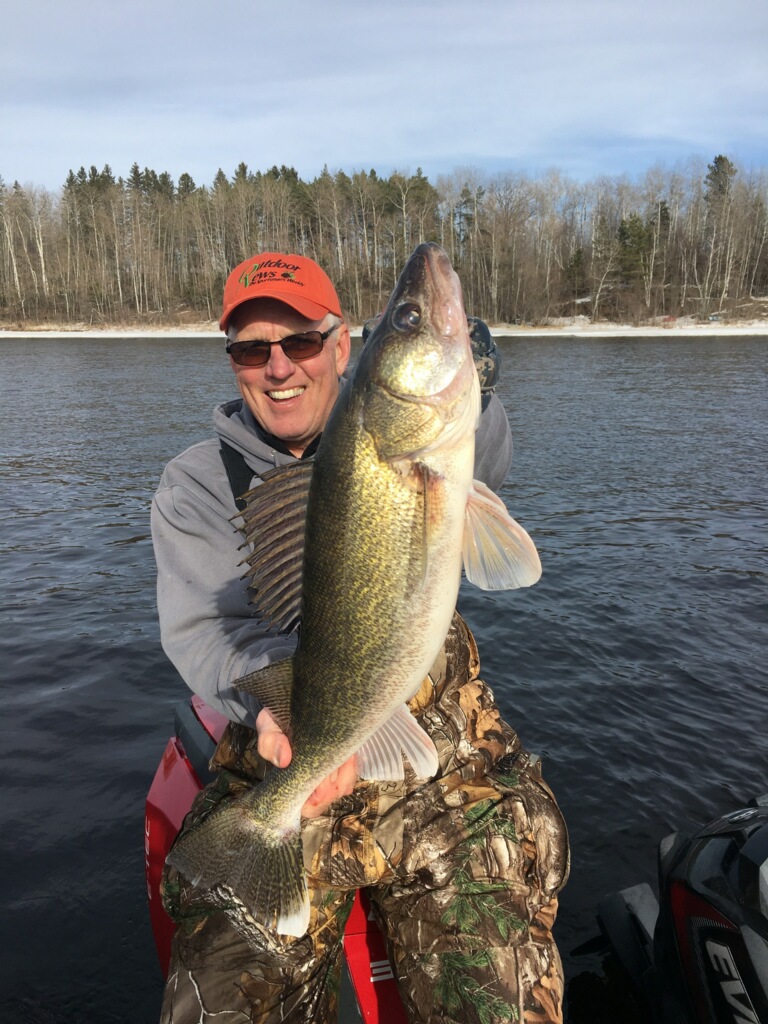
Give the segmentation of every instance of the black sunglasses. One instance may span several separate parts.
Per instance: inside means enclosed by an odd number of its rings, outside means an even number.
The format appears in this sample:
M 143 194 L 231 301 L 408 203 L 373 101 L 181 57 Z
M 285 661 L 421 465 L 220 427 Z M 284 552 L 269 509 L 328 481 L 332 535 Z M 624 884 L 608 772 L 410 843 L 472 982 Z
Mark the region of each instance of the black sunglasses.
M 272 345 L 279 344 L 287 357 L 294 362 L 299 362 L 319 354 L 323 347 L 324 342 L 340 324 L 335 324 L 324 332 L 310 331 L 288 336 L 276 342 L 271 342 L 258 340 L 231 343 L 226 346 L 226 351 L 238 365 L 253 367 L 265 366 L 269 360 Z

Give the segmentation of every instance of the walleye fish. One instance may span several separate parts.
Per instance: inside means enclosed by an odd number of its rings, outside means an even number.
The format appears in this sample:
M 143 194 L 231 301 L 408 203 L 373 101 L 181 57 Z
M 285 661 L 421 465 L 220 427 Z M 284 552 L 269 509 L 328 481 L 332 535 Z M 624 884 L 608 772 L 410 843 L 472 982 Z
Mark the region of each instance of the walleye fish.
M 331 415 L 314 458 L 271 471 L 251 493 L 243 517 L 254 602 L 262 616 L 282 633 L 301 625 L 295 656 L 250 674 L 235 685 L 261 699 L 290 738 L 294 755 L 289 768 L 271 771 L 264 781 L 227 806 L 218 808 L 175 844 L 167 860 L 195 884 L 226 887 L 251 917 L 281 934 L 302 936 L 309 926 L 309 904 L 303 865 L 300 808 L 320 782 L 356 752 L 360 777 L 380 780 L 403 779 L 403 753 L 419 778 L 434 777 L 439 767 L 435 746 L 405 704 L 419 689 L 445 640 L 455 608 L 463 565 L 468 579 L 487 590 L 533 585 L 542 571 L 534 544 L 494 493 L 473 479 L 474 437 L 480 410 L 480 394 L 458 279 L 445 252 L 435 244 L 422 244 L 415 250 Z

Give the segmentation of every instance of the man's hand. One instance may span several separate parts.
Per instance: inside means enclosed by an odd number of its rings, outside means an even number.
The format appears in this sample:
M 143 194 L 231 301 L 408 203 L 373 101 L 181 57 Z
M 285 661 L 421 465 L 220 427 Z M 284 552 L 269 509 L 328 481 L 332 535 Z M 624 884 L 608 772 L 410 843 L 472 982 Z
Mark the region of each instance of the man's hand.
M 335 800 L 352 792 L 357 778 L 357 758 L 355 754 L 324 780 L 310 796 L 302 808 L 302 817 L 313 818 L 322 815 Z M 286 768 L 291 762 L 292 752 L 289 740 L 277 724 L 269 711 L 265 707 L 259 714 L 255 723 L 258 736 L 258 751 L 261 757 L 279 768 Z

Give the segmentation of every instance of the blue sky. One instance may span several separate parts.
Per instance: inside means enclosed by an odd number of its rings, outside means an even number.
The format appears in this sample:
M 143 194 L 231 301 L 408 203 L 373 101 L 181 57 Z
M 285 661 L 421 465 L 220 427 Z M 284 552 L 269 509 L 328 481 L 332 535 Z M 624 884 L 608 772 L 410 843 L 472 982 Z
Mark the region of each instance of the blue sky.
M 58 189 L 70 168 L 110 165 L 116 175 L 126 175 L 134 161 L 176 178 L 186 170 L 198 184 L 210 184 L 219 166 L 229 175 L 242 160 L 253 170 L 287 163 L 309 179 L 322 169 L 423 171 L 432 179 L 464 167 L 490 173 L 513 171 L 538 175 L 553 167 L 578 180 L 625 174 L 634 178 L 653 166 L 672 167 L 724 153 L 747 169 L 768 168 L 768 3 L 764 0 L 508 0 L 419 0 L 378 3 L 371 0 L 125 0 L 121 3 L 50 0 L 23 3 L 5 4 L 0 35 L 0 175 L 6 181 Z

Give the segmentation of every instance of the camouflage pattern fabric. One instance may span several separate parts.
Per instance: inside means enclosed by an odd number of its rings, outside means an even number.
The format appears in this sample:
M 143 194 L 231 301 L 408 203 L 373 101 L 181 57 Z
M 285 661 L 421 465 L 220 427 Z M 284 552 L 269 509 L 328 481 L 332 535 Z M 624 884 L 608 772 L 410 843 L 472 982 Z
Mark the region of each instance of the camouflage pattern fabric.
M 501 355 L 486 323 L 478 317 L 468 316 L 467 321 L 473 357 L 481 388 L 483 394 L 493 391 L 499 379 L 501 366 Z
M 442 771 L 427 783 L 409 774 L 402 783 L 359 782 L 351 795 L 335 803 L 327 815 L 304 823 L 302 833 L 312 908 L 309 932 L 299 939 L 277 936 L 253 920 L 224 887 L 199 892 L 172 868 L 165 869 L 163 902 L 177 926 L 160 1024 L 257 1022 L 261 1024 L 331 1024 L 336 1021 L 343 931 L 356 889 L 365 886 L 386 941 L 409 1021 L 430 1024 L 562 1023 L 563 971 L 551 931 L 557 908 L 557 897 L 570 868 L 567 834 L 559 809 L 537 766 L 500 716 L 490 689 L 479 677 L 479 661 L 473 636 L 457 613 L 440 657 L 409 707 L 435 741 Z M 213 758 L 220 775 L 197 798 L 184 826 L 206 814 L 222 800 L 232 800 L 268 770 L 256 752 L 255 732 L 231 723 Z

